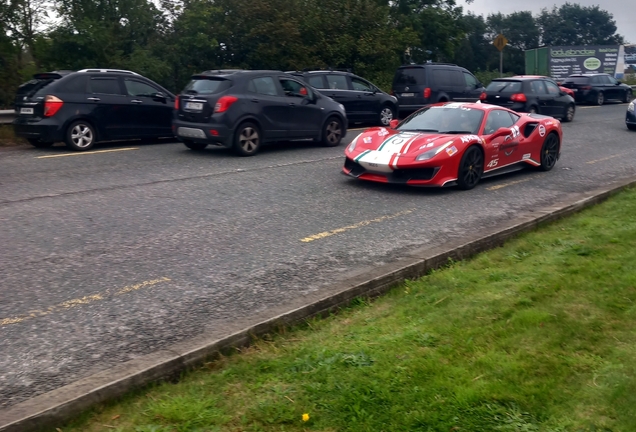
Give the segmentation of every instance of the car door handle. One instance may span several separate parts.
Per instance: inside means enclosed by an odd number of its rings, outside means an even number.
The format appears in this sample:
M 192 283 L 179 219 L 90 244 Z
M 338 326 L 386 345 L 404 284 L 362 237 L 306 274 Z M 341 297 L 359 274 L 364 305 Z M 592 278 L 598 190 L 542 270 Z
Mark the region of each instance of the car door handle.
M 90 98 L 86 98 L 90 101 L 94 101 L 96 102 L 101 100 L 100 98 L 94 97 L 88 97 Z
M 290 101 L 289 106 L 295 107 L 297 105 L 295 103 L 291 102 Z
M 259 100 L 255 98 L 250 100 L 253 102 L 258 103 L 259 103 Z
M 144 101 L 133 99 L 135 100 L 131 100 L 131 103 L 138 104 L 144 103 L 142 102 Z

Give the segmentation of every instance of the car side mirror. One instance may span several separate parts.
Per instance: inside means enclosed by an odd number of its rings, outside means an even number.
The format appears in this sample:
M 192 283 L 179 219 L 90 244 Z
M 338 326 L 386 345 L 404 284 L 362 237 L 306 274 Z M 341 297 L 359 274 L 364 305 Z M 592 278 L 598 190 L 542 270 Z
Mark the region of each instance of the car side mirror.
M 167 99 L 166 95 L 165 95 L 161 92 L 157 92 L 152 94 L 152 98 L 158 100 L 164 101 Z
M 484 85 L 480 82 L 478 82 L 475 84 L 475 88 L 482 88 L 483 86 Z
M 391 119 L 393 120 L 390 120 L 389 127 L 393 129 L 395 129 L 398 125 L 399 124 L 399 120 L 395 119 Z
M 491 139 L 493 139 L 498 138 L 503 136 L 512 135 L 512 131 L 510 128 L 502 127 L 501 127 L 491 135 Z

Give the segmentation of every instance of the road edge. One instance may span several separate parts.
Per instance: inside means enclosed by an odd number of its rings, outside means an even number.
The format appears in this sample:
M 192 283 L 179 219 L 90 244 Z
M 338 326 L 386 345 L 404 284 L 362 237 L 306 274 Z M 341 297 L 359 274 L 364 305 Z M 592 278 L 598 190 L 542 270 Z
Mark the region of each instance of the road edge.
M 601 188 L 571 197 L 563 202 L 524 214 L 469 239 L 450 242 L 442 246 L 421 248 L 410 252 L 397 261 L 384 265 L 321 290 L 321 297 L 311 302 L 247 326 L 241 330 L 221 338 L 204 335 L 138 358 L 82 379 L 70 384 L 27 400 L 0 412 L 0 432 L 26 432 L 59 425 L 93 406 L 119 397 L 132 390 L 160 380 L 178 377 L 183 371 L 202 364 L 229 350 L 249 345 L 253 339 L 306 319 L 327 314 L 347 305 L 357 297 L 378 297 L 402 281 L 420 277 L 452 260 L 462 260 L 498 246 L 521 233 L 533 230 L 541 224 L 555 221 L 597 204 L 625 189 L 636 185 L 636 177 L 631 177 Z

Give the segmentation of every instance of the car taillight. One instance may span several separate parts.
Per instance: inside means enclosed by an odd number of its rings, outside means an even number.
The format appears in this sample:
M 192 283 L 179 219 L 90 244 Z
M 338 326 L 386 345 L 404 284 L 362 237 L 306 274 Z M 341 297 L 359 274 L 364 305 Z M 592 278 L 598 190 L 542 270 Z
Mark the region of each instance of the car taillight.
M 63 105 L 63 101 L 57 97 L 52 95 L 47 95 L 44 100 L 44 108 L 43 113 L 44 117 L 50 117 L 57 113 Z
M 487 99 L 487 94 L 484 92 L 482 92 L 479 97 L 479 100 L 483 101 Z
M 179 110 L 179 103 L 180 105 L 179 99 L 179 95 L 177 95 L 175 99 L 174 108 L 175 110 Z
M 431 95 L 431 89 L 427 87 L 427 88 L 424 89 L 423 94 L 424 98 L 429 98 Z
M 238 98 L 234 96 L 223 96 L 218 100 L 216 104 L 215 103 L 214 113 L 221 113 L 226 111 L 232 104 L 238 100 Z
M 527 100 L 526 96 L 522 93 L 517 93 L 519 94 L 513 94 L 510 99 L 513 101 L 518 102 L 526 102 Z

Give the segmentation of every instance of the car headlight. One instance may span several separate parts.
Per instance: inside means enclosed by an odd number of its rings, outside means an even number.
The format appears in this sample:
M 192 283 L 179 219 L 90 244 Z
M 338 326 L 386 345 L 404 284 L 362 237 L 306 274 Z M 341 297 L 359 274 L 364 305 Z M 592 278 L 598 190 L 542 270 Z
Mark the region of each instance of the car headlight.
M 356 136 L 348 146 L 347 149 L 348 152 L 353 152 L 356 146 L 358 138 L 363 134 L 358 134 L 360 135 Z
M 630 112 L 634 112 L 635 110 L 635 106 L 634 101 L 633 101 L 629 103 L 627 110 Z
M 455 141 L 450 141 L 437 148 L 427 151 L 421 154 L 416 157 L 416 161 L 423 161 L 431 159 L 449 146 Z

